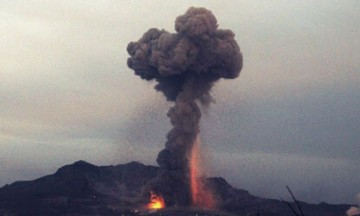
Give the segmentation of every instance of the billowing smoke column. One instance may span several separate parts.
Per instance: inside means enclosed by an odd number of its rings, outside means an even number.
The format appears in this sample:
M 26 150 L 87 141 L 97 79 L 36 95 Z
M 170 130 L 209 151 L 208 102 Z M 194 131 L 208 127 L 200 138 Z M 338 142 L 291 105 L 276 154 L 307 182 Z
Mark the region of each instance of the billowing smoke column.
M 129 42 L 127 50 L 130 55 L 127 62 L 129 67 L 134 70 L 135 74 L 146 80 L 155 80 L 157 84 L 154 89 L 162 92 L 169 101 L 174 101 L 175 105 L 171 107 L 168 113 L 173 128 L 168 132 L 164 150 L 160 151 L 157 161 L 162 169 L 161 173 L 149 186 L 152 191 L 162 194 L 166 201 L 167 205 L 190 205 L 190 196 L 188 179 L 189 163 L 189 153 L 200 130 L 199 125 L 201 114 L 199 105 L 208 106 L 211 101 L 210 91 L 215 81 L 221 78 L 230 79 L 238 77 L 242 66 L 242 54 L 232 31 L 218 29 L 217 21 L 214 15 L 208 9 L 190 7 L 185 14 L 176 18 L 175 26 L 176 34 L 154 28 L 148 30 L 138 42 Z

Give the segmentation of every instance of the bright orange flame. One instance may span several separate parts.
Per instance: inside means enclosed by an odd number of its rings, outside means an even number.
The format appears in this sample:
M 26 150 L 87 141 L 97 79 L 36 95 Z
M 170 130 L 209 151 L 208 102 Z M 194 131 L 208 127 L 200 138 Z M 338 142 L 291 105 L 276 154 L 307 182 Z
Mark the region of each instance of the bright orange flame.
M 200 178 L 201 172 L 201 168 L 200 145 L 200 139 L 201 138 L 197 137 L 193 145 L 190 156 L 190 181 L 192 200 L 193 205 L 197 207 L 204 208 L 212 209 L 216 208 L 216 201 L 213 194 L 209 189 L 210 188 L 206 188 L 203 182 Z
M 165 202 L 163 198 L 161 197 L 163 196 L 158 195 L 151 191 L 150 192 L 150 203 L 147 204 L 147 208 L 152 210 L 156 210 L 161 209 L 165 207 Z

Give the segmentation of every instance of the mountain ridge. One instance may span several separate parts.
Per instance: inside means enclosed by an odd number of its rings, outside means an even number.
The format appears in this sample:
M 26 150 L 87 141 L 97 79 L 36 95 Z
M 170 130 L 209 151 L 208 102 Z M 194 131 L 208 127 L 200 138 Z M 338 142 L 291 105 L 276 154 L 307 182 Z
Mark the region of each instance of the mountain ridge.
M 147 165 L 135 161 L 124 164 L 104 166 L 97 166 L 85 161 L 76 161 L 78 162 L 61 167 L 53 174 L 47 175 L 31 181 L 17 181 L 0 188 L 0 216 L 7 215 L 19 216 L 32 215 L 36 216 L 55 215 L 73 216 L 78 215 L 139 215 L 138 211 L 147 204 L 149 198 L 145 186 L 151 179 L 155 178 L 160 170 L 160 168 L 155 166 Z M 245 190 L 234 188 L 222 177 L 205 178 L 207 184 L 212 187 L 216 195 L 221 201 L 219 209 L 230 214 L 242 216 L 248 215 L 277 216 L 284 216 L 293 215 L 286 203 L 275 199 L 269 199 L 257 197 Z M 323 202 L 319 204 L 311 204 L 304 202 L 300 202 L 306 216 L 346 216 L 346 212 L 352 205 L 344 204 L 336 205 L 328 204 Z M 192 215 L 189 213 L 182 213 L 179 215 Z M 166 216 L 166 211 L 161 214 Z M 171 215 L 177 215 L 173 211 Z

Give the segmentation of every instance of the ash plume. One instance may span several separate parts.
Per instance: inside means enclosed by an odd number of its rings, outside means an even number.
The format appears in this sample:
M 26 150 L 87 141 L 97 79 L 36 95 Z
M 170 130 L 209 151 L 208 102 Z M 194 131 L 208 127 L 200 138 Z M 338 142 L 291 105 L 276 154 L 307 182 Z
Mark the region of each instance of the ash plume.
M 176 102 L 170 109 L 168 113 L 173 128 L 168 132 L 164 150 L 160 151 L 157 161 L 163 171 L 151 185 L 153 191 L 157 191 L 165 196 L 166 202 L 172 204 L 189 205 L 188 181 L 188 155 L 192 148 L 194 141 L 200 130 L 199 124 L 201 116 L 201 110 L 199 106 L 208 106 L 212 100 L 210 93 L 213 84 L 221 78 L 232 79 L 238 77 L 243 63 L 242 54 L 232 31 L 219 29 L 215 16 L 208 9 L 190 7 L 183 16 L 176 17 L 175 26 L 176 34 L 154 28 L 149 29 L 137 42 L 129 42 L 127 49 L 130 56 L 127 61 L 128 67 L 135 71 L 135 74 L 146 80 L 153 80 L 157 82 L 155 89 L 163 93 L 167 100 Z

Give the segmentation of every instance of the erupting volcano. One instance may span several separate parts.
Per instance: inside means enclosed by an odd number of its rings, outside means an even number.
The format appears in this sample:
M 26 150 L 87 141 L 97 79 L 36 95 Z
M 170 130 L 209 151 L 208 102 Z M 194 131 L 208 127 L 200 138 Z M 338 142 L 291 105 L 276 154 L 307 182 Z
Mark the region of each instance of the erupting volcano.
M 221 78 L 233 79 L 239 76 L 243 61 L 241 52 L 232 31 L 218 29 L 217 21 L 214 15 L 208 9 L 190 7 L 183 16 L 176 17 L 175 26 L 176 34 L 154 28 L 149 29 L 137 42 L 129 42 L 127 49 L 129 55 L 128 66 L 135 71 L 135 74 L 146 80 L 153 80 L 157 82 L 155 89 L 162 92 L 169 101 L 174 101 L 175 105 L 168 111 L 168 116 L 173 127 L 168 133 L 165 148 L 158 153 L 157 161 L 161 169 L 160 174 L 148 184 L 148 191 L 162 196 L 167 206 L 194 206 L 204 208 L 211 208 L 215 206 L 215 198 L 202 182 L 199 173 L 199 166 L 197 156 L 199 149 L 199 135 L 200 129 L 201 107 L 207 107 L 213 100 L 210 95 L 210 91 L 214 83 Z

